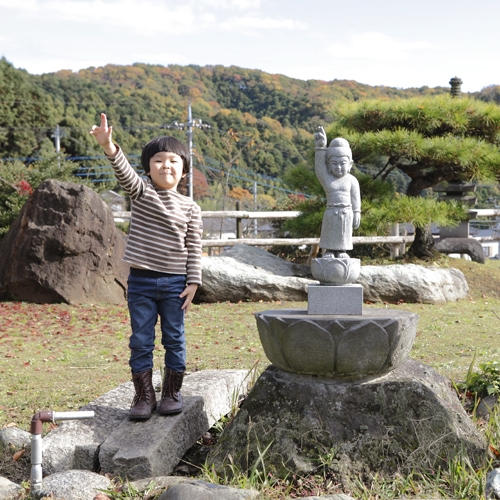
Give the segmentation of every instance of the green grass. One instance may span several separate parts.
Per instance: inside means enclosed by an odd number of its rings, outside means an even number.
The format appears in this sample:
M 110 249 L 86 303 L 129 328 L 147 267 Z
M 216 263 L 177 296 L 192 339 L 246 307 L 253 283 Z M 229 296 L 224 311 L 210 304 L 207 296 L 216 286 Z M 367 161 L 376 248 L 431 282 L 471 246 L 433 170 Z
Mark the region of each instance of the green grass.
M 0 428 L 11 424 L 28 431 L 31 415 L 40 410 L 68 411 L 77 409 L 95 398 L 129 379 L 128 354 L 129 318 L 126 306 L 91 305 L 81 306 L 3 302 L 0 307 Z M 474 366 L 500 358 L 500 261 L 490 261 L 482 265 L 461 260 L 443 259 L 439 265 L 457 267 L 466 275 L 470 288 L 469 298 L 457 302 L 438 305 L 420 304 L 373 304 L 365 307 L 399 308 L 418 313 L 420 317 L 416 341 L 410 357 L 434 367 L 439 373 L 450 377 L 457 383 L 465 380 L 469 366 L 475 355 Z M 186 318 L 187 366 L 189 371 L 225 368 L 251 368 L 260 358 L 259 369 L 264 369 L 268 364 L 259 340 L 254 313 L 268 309 L 297 307 L 306 308 L 306 303 L 288 302 L 248 303 L 224 303 L 194 305 Z M 363 498 L 393 498 L 391 491 L 406 491 L 409 497 L 430 488 L 450 492 L 453 481 L 449 476 L 440 476 L 439 481 L 431 477 L 407 478 L 372 478 L 371 482 L 349 486 Z M 327 491 L 328 477 L 290 479 L 288 485 L 265 479 L 261 486 L 271 498 L 280 498 L 279 491 Z M 456 465 L 468 483 L 475 482 L 464 461 Z M 163 348 L 157 343 L 154 356 L 157 369 L 163 364 Z M 500 446 L 500 432 L 497 424 L 492 439 L 496 447 Z M 475 498 L 469 495 L 455 498 Z

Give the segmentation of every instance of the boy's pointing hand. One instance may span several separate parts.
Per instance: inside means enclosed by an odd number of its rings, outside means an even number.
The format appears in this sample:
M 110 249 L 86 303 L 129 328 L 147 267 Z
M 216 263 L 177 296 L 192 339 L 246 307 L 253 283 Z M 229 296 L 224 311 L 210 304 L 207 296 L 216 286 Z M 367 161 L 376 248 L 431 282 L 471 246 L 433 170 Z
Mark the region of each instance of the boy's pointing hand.
M 107 118 L 105 114 L 101 112 L 101 122 L 100 126 L 93 125 L 89 133 L 94 136 L 99 144 L 102 146 L 105 152 L 108 156 L 112 156 L 116 154 L 116 148 L 112 141 L 112 127 L 108 125 Z

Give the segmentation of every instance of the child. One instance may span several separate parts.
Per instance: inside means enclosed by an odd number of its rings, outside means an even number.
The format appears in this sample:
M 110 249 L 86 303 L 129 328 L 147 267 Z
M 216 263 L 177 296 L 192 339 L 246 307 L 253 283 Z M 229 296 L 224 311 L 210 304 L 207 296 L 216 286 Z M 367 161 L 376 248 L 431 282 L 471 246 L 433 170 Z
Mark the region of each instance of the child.
M 201 283 L 201 243 L 202 227 L 201 210 L 195 202 L 176 192 L 179 181 L 188 174 L 190 162 L 189 151 L 182 143 L 171 137 L 159 137 L 147 143 L 142 152 L 141 164 L 150 179 L 143 179 L 133 170 L 119 146 L 112 142 L 112 127 L 108 127 L 106 114 L 101 114 L 101 126 L 94 125 L 90 133 L 103 148 L 114 170 L 119 183 L 132 200 L 130 232 L 124 258 L 131 266 L 128 282 L 128 304 L 131 320 L 132 333 L 129 345 L 131 350 L 130 363 L 135 391 L 135 395 L 128 417 L 133 420 L 148 420 L 157 406 L 152 378 L 155 325 L 160 314 L 162 337 L 162 343 L 165 349 L 165 368 L 159 412 L 162 416 L 182 412 L 182 399 L 180 392 L 185 370 L 185 359 L 184 314 L 189 308 L 198 287 Z
M 357 229 L 360 224 L 361 201 L 359 184 L 356 178 L 349 173 L 353 165 L 352 154 L 349 144 L 345 139 L 337 138 L 331 141 L 330 146 L 326 149 L 327 137 L 323 127 L 318 127 L 318 131 L 315 135 L 315 168 L 316 174 L 327 196 L 327 206 L 323 218 L 319 247 L 324 249 L 323 257 L 330 258 L 349 258 L 346 250 L 353 250 L 352 237 L 353 229 Z

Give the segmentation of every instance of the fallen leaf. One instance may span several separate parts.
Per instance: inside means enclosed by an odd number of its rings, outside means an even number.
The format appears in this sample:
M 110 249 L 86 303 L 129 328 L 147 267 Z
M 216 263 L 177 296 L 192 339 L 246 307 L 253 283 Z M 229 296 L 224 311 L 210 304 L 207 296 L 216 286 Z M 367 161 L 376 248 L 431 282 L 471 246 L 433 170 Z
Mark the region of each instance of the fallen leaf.
M 16 461 L 18 461 L 20 457 L 24 454 L 26 450 L 24 449 L 17 451 L 13 456 L 13 460 Z
M 110 500 L 110 497 L 106 495 L 103 493 L 98 493 L 94 498 L 94 500 Z
M 249 348 L 248 351 L 251 352 L 255 352 L 258 350 L 255 348 Z
M 17 427 L 17 424 L 14 422 L 10 422 L 9 424 L 5 425 L 5 428 Z

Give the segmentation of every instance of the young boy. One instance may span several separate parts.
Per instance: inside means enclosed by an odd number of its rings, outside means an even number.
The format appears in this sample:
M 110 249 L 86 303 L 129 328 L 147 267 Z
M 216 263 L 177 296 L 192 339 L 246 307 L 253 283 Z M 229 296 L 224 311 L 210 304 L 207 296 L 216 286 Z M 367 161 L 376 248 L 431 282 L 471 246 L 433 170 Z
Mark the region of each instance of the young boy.
M 201 283 L 201 243 L 202 227 L 201 210 L 195 202 L 176 191 L 178 184 L 189 171 L 190 159 L 188 150 L 182 143 L 171 137 L 159 137 L 149 142 L 142 151 L 141 164 L 149 178 L 143 179 L 133 170 L 119 146 L 112 142 L 112 127 L 108 127 L 106 114 L 101 114 L 101 126 L 94 125 L 90 133 L 103 148 L 114 170 L 120 185 L 132 200 L 130 232 L 124 258 L 131 266 L 128 282 L 128 304 L 131 320 L 132 333 L 129 345 L 131 350 L 130 363 L 135 391 L 135 395 L 128 417 L 133 420 L 148 420 L 157 406 L 152 378 L 155 325 L 160 314 L 162 337 L 162 343 L 165 349 L 165 368 L 159 412 L 162 416 L 182 412 L 182 399 L 180 392 L 185 370 L 185 359 L 184 314 L 189 308 L 198 287 Z

